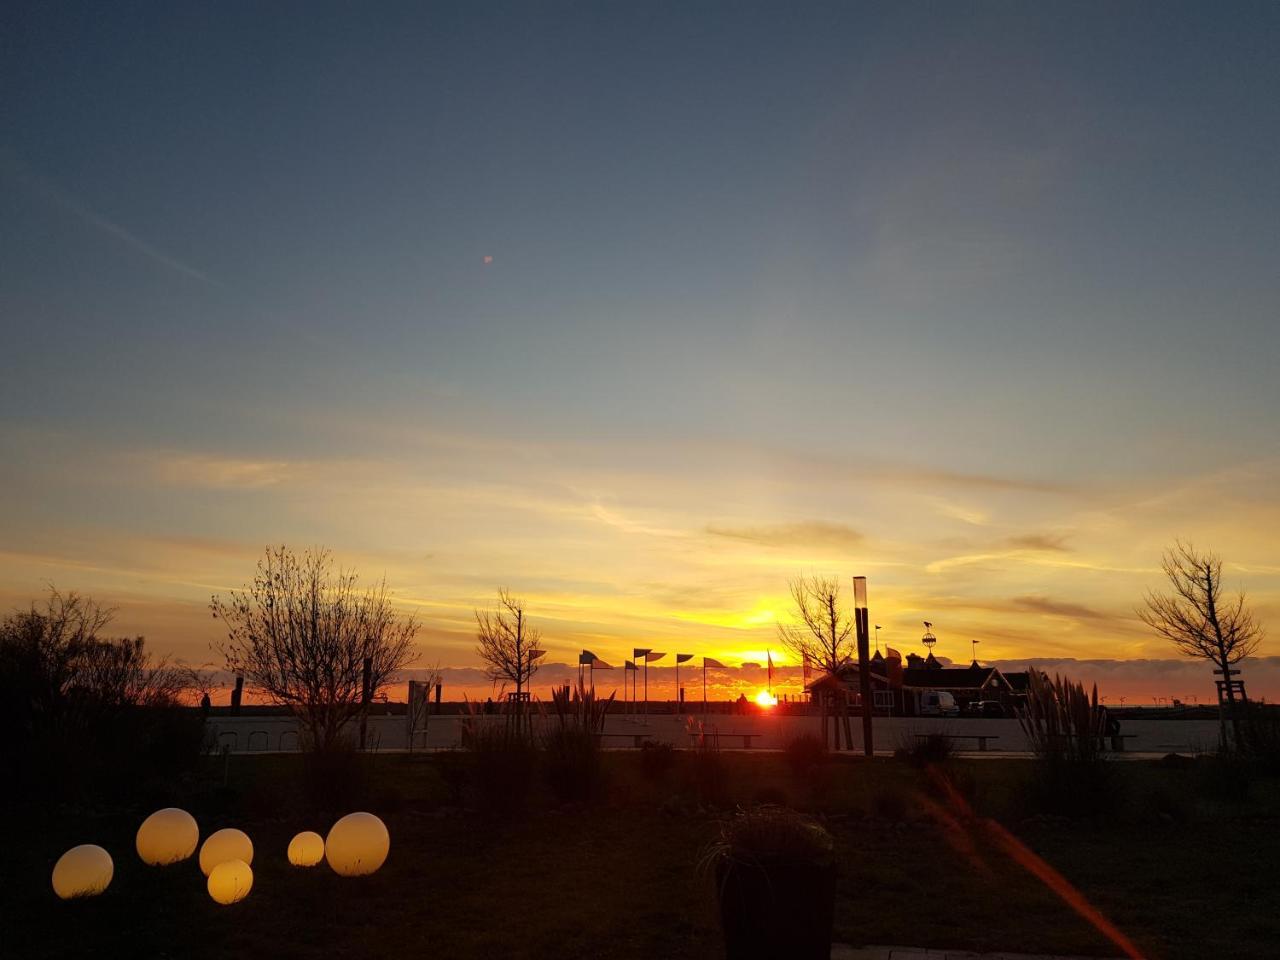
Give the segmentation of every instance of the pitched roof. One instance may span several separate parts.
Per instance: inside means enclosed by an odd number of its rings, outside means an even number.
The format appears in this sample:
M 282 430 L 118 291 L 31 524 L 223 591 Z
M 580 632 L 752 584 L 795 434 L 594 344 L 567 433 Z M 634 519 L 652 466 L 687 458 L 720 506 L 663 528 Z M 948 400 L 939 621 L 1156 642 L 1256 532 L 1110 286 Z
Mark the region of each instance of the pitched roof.
M 936 689 L 980 689 L 991 681 L 993 676 L 1002 676 L 995 667 L 976 667 L 970 666 L 961 668 L 945 668 L 941 667 L 923 668 L 909 668 L 904 671 L 903 684 L 908 687 L 920 687 Z

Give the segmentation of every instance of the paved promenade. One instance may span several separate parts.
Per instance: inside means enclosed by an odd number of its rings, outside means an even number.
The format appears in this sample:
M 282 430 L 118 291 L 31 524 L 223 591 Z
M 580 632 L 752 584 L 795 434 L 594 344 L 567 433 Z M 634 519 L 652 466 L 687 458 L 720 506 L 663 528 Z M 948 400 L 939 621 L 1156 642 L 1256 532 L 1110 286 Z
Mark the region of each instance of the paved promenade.
M 988 758 L 1009 757 L 1028 753 L 1029 746 L 1017 720 L 957 718 L 875 718 L 876 752 L 892 753 L 895 748 L 912 742 L 917 734 L 944 733 L 957 737 L 987 737 L 986 752 L 977 752 L 977 741 L 959 741 L 960 752 Z M 1125 742 L 1127 754 L 1136 756 L 1213 751 L 1218 735 L 1217 721 L 1163 719 L 1148 715 L 1122 721 L 1122 732 L 1133 737 Z M 743 749 L 743 734 L 751 734 L 751 749 L 779 749 L 798 734 L 821 732 L 817 717 L 713 714 L 702 725 L 709 732 L 718 732 L 720 749 Z M 246 716 L 236 717 L 217 716 L 208 722 L 217 743 L 235 753 L 291 751 L 298 750 L 297 724 L 287 716 Z M 607 747 L 632 748 L 637 737 L 689 746 L 689 717 L 668 714 L 645 717 L 610 716 L 605 729 Z M 367 748 L 381 752 L 403 751 L 409 748 L 405 718 L 385 716 L 368 719 Z M 423 735 L 415 736 L 414 749 L 436 750 L 459 747 L 463 720 L 457 716 L 432 716 Z M 855 737 L 860 737 L 860 723 L 854 718 Z M 701 718 L 695 712 L 691 716 L 695 728 Z
M 989 953 L 978 953 L 961 950 L 944 950 L 897 946 L 870 946 L 857 948 L 841 944 L 833 945 L 831 960 L 1098 960 L 1093 958 L 1058 955 L 1001 952 Z

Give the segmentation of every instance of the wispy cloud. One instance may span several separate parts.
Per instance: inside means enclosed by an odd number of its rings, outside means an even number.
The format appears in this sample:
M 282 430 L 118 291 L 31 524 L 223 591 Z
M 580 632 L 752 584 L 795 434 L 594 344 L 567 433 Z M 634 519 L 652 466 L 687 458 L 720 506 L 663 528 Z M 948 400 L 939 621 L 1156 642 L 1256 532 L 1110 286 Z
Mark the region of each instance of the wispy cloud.
M 1110 620 L 1115 619 L 1113 615 L 1079 604 L 1043 596 L 1028 595 L 1013 598 L 1013 603 L 1016 608 L 1027 611 L 1076 619 L 1101 620 Z
M 202 271 L 186 263 L 114 221 L 94 211 L 45 177 L 31 171 L 10 155 L 8 166 L 17 168 L 22 178 L 34 187 L 36 192 L 50 202 L 85 223 L 107 234 L 123 243 L 135 252 L 168 269 L 201 283 L 218 286 L 222 285 Z
M 293 475 L 293 465 L 286 461 L 240 459 L 210 455 L 168 456 L 155 460 L 151 465 L 152 475 L 162 483 L 184 486 L 204 487 L 220 489 L 257 489 L 282 483 Z
M 1068 552 L 1072 549 L 1067 545 L 1065 536 L 1045 533 L 1030 533 L 1006 538 L 1005 544 L 1016 549 L 1037 551 L 1060 552 Z
M 844 524 L 821 521 L 802 521 L 793 523 L 761 526 L 731 527 L 708 525 L 705 529 L 708 534 L 719 537 L 761 544 L 766 546 L 847 548 L 858 545 L 865 539 L 860 532 Z

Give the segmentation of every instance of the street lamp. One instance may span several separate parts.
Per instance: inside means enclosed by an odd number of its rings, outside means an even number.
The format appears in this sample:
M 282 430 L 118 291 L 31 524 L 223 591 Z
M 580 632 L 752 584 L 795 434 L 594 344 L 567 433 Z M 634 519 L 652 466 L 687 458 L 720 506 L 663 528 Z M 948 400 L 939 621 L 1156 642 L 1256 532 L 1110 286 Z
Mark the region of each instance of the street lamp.
M 859 666 L 860 692 L 862 703 L 862 721 L 865 757 L 873 757 L 872 713 L 872 689 L 869 658 L 869 639 L 866 576 L 855 576 L 853 580 L 856 631 Z

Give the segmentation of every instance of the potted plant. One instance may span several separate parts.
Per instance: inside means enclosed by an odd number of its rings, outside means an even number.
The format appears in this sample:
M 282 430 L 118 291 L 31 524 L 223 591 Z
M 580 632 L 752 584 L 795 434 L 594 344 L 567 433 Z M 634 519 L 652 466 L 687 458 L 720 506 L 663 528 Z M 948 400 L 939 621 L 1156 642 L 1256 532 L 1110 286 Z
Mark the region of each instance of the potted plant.
M 834 839 L 822 826 L 797 812 L 773 805 L 739 810 L 733 819 L 723 824 L 718 836 L 704 852 L 703 867 L 714 875 L 728 960 L 776 958 L 830 958 L 835 892 Z

